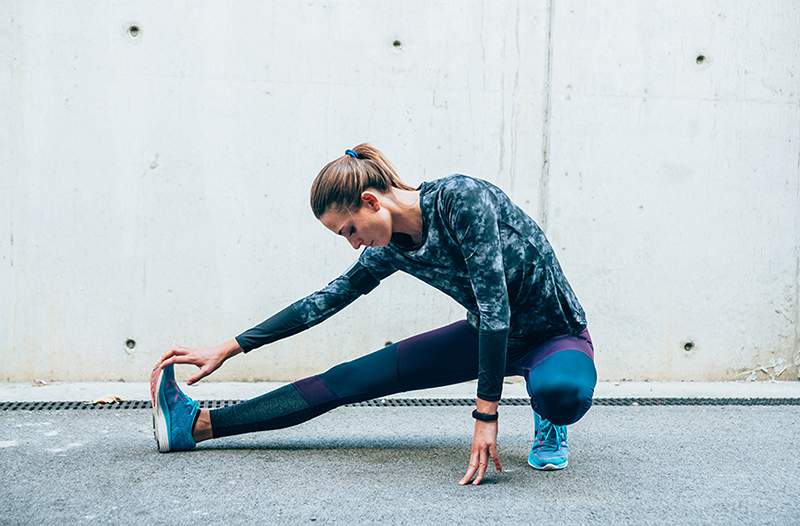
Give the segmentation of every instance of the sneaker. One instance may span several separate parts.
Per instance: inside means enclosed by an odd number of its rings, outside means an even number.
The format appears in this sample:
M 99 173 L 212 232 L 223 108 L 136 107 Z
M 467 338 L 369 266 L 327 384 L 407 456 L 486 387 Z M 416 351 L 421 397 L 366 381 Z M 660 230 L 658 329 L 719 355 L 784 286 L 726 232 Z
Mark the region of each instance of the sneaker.
M 153 419 L 153 429 L 159 452 L 178 451 L 185 451 L 194 449 L 196 445 L 192 435 L 192 430 L 196 415 L 199 411 L 199 404 L 182 392 L 178 386 L 174 376 L 174 365 L 170 364 L 162 369 L 158 367 L 152 371 L 150 382 L 150 391 Z
M 555 425 L 534 411 L 534 428 L 535 434 L 531 450 L 528 457 L 528 464 L 536 470 L 557 470 L 567 468 L 569 450 L 567 442 L 567 425 Z

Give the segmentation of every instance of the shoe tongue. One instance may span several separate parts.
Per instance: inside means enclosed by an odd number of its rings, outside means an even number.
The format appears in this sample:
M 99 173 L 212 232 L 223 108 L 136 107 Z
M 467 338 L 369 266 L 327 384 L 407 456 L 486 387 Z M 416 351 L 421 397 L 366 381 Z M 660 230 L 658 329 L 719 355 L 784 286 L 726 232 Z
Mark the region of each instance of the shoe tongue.
M 553 424 L 548 422 L 542 422 L 542 426 L 537 436 L 548 450 L 556 450 L 560 448 L 560 442 L 557 430 Z

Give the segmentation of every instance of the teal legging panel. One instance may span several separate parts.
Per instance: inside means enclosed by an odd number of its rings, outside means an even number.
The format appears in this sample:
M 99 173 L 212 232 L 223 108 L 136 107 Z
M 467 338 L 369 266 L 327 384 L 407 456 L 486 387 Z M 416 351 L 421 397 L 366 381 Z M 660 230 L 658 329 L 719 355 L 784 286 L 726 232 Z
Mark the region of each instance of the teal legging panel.
M 570 349 L 562 349 L 550 355 L 533 368 L 527 376 L 527 389 L 530 396 L 533 409 L 556 425 L 572 424 L 581 418 L 591 407 L 593 394 L 597 379 L 597 374 L 593 361 L 582 351 Z

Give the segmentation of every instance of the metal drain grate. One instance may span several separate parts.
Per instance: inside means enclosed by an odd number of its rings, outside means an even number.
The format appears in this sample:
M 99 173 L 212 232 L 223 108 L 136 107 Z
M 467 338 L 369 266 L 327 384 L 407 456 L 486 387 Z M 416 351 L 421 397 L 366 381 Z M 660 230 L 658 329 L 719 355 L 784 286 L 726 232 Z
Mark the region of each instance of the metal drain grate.
M 595 398 L 592 405 L 605 406 L 767 406 L 800 405 L 800 398 Z M 133 400 L 107 404 L 95 404 L 90 402 L 70 401 L 0 402 L 0 411 L 12 411 L 21 410 L 30 411 L 53 410 L 88 410 L 101 411 L 127 409 L 151 409 L 151 403 L 146 400 Z M 455 406 L 473 406 L 476 401 L 471 398 L 381 398 L 357 403 L 346 404 L 347 407 L 432 407 Z M 212 409 L 237 404 L 243 400 L 199 400 L 200 407 Z M 531 404 L 528 398 L 509 398 L 501 401 L 500 405 L 511 406 L 525 406 Z

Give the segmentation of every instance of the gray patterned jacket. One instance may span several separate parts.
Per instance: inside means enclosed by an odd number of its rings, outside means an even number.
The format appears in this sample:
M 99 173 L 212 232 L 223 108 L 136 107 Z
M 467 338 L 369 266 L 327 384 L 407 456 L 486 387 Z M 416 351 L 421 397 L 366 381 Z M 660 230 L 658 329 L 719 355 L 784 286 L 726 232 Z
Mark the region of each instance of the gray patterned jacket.
M 414 247 L 406 234 L 394 234 L 389 246 L 364 248 L 358 259 L 347 271 L 323 288 L 299 300 L 260 324 L 235 338 L 245 352 L 300 332 L 323 321 L 378 285 L 380 281 L 398 270 L 408 273 L 444 292 L 467 309 L 467 321 L 479 332 L 479 370 L 477 395 L 483 400 L 496 401 L 500 399 L 506 360 L 522 354 L 531 346 L 558 335 L 580 333 L 587 325 L 583 309 L 570 286 L 544 233 L 530 216 L 514 204 L 503 191 L 488 181 L 456 173 L 419 186 L 423 224 L 421 245 Z

